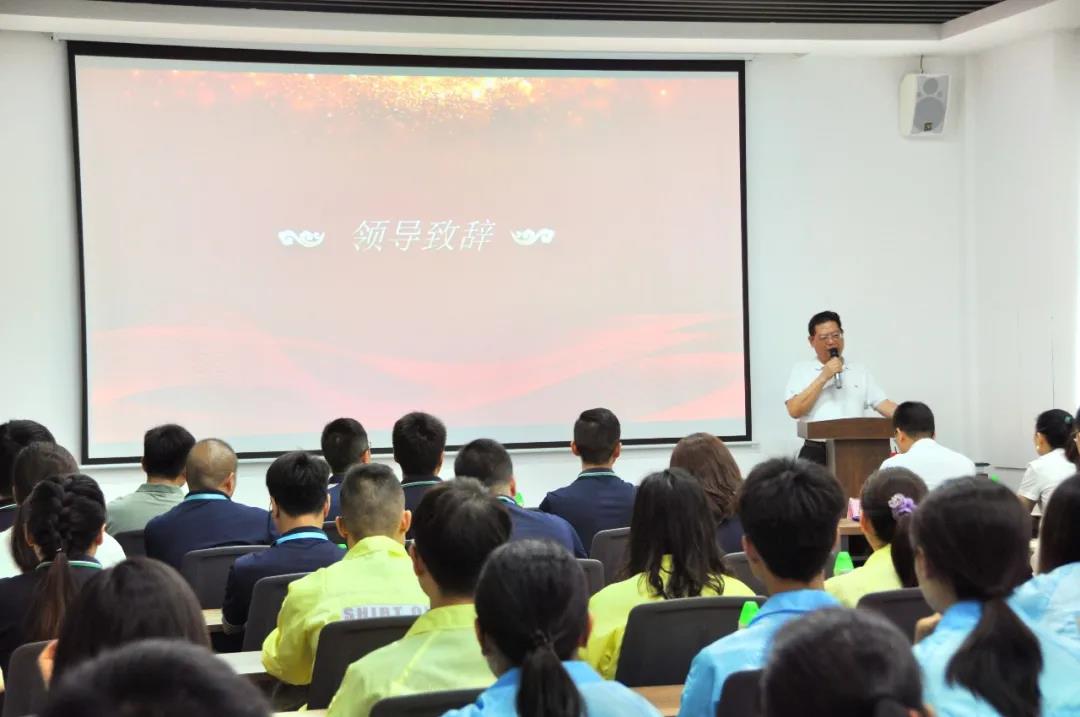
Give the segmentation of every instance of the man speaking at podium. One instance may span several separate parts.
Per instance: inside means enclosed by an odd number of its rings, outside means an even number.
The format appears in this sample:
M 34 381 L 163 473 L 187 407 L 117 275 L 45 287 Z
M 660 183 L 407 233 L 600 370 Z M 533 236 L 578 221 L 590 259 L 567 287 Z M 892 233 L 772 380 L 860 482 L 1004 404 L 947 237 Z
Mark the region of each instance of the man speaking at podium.
M 796 364 L 792 369 L 785 393 L 787 411 L 792 418 L 813 421 L 862 417 L 870 408 L 885 417 L 891 417 L 897 405 L 887 398 L 868 370 L 860 365 L 847 362 L 844 358 L 844 336 L 840 316 L 832 311 L 823 311 L 813 316 L 808 323 L 809 343 L 816 353 L 816 359 Z M 822 464 L 826 464 L 826 447 L 824 443 L 807 440 L 800 451 L 799 457 Z

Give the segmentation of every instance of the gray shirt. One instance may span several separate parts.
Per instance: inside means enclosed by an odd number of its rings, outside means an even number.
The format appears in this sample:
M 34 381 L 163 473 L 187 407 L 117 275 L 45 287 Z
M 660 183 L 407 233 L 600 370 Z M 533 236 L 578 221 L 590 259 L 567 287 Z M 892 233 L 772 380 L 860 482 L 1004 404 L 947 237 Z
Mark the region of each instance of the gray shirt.
M 184 497 L 183 489 L 174 485 L 145 483 L 133 493 L 118 498 L 108 503 L 106 530 L 111 536 L 123 532 L 143 529 L 149 520 L 168 511 L 182 501 Z

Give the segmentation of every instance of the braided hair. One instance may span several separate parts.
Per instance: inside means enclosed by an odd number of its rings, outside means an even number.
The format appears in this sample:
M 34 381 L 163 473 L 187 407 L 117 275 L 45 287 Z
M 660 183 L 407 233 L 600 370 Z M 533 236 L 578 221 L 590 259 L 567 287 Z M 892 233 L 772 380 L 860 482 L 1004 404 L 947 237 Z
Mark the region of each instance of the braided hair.
M 100 534 L 106 519 L 104 496 L 96 482 L 85 474 L 48 477 L 36 485 L 25 503 L 27 533 L 41 560 L 37 568 L 48 565 L 46 576 L 38 585 L 35 613 L 29 629 L 29 636 L 32 642 L 56 638 L 65 610 L 76 594 L 76 586 L 69 561 L 72 557 L 86 554 Z

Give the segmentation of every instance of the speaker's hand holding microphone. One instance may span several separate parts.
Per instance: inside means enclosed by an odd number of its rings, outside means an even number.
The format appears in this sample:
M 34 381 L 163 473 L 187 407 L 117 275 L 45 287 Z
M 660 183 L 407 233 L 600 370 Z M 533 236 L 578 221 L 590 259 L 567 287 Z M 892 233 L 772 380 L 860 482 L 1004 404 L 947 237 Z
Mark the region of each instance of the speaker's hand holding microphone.
M 839 389 L 843 388 L 843 381 L 842 377 L 843 369 L 843 360 L 840 358 L 838 349 L 834 348 L 829 349 L 830 360 L 825 364 L 825 368 L 830 372 L 835 379 L 835 387 Z

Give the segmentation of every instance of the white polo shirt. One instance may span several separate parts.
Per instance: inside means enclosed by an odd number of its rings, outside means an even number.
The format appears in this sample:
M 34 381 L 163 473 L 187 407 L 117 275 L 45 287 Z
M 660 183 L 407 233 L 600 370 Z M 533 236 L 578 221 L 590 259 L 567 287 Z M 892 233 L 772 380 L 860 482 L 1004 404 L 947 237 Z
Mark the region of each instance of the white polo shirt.
M 894 455 L 881 463 L 880 469 L 893 468 L 906 468 L 922 478 L 928 489 L 932 490 L 947 480 L 954 478 L 972 476 L 976 475 L 976 468 L 973 461 L 959 453 L 938 444 L 933 438 L 923 438 L 916 441 L 906 453 Z
M 1021 496 L 1036 503 L 1044 510 L 1054 489 L 1062 482 L 1080 471 L 1073 463 L 1066 458 L 1064 449 L 1058 448 L 1032 461 L 1028 465 L 1017 492 Z
M 812 408 L 802 419 L 807 421 L 828 420 L 862 417 L 888 398 L 867 369 L 856 363 L 846 362 L 842 378 L 843 388 L 837 388 L 833 379 L 829 380 Z M 824 366 L 819 360 L 796 363 L 791 372 L 785 393 L 785 402 L 796 396 L 807 388 L 817 377 Z

